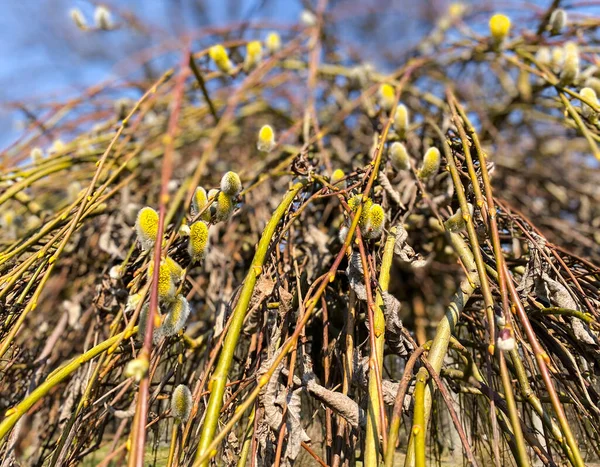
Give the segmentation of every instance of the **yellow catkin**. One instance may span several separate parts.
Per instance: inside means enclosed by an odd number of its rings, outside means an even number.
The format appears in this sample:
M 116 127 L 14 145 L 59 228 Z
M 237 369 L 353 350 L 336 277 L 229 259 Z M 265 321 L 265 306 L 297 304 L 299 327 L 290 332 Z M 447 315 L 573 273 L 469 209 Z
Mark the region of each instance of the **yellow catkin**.
M 152 248 L 155 242 L 158 233 L 159 215 L 155 210 L 149 207 L 144 207 L 139 211 L 136 222 L 136 230 L 139 243 L 140 242 L 142 249 L 147 250 Z
M 171 269 L 165 260 L 162 260 L 159 268 L 158 281 L 158 295 L 160 300 L 167 302 L 172 300 L 176 291 L 176 287 L 172 275 Z M 154 262 L 151 260 L 148 270 L 148 279 L 152 280 L 154 272 Z
M 275 134 L 273 128 L 269 125 L 265 125 L 259 130 L 257 145 L 257 149 L 262 152 L 270 152 L 274 149 L 275 145 Z
M 199 218 L 206 221 L 210 221 L 211 214 L 209 209 L 205 209 L 208 203 L 208 197 L 206 191 L 203 187 L 198 187 L 195 192 L 192 202 L 192 215 L 196 216 L 199 213 L 204 210 Z
M 491 36 L 496 42 L 500 42 L 505 39 L 508 35 L 510 30 L 511 24 L 510 19 L 506 16 L 502 14 L 495 14 L 490 18 L 489 23 L 489 27 Z
M 440 151 L 436 147 L 432 147 L 427 150 L 424 156 L 422 166 L 419 171 L 419 178 L 424 180 L 430 178 L 438 173 L 440 167 L 441 159 Z
M 345 188 L 345 183 L 339 183 L 345 176 L 345 175 L 344 171 L 340 169 L 337 169 L 332 173 L 331 178 L 331 184 L 336 185 L 340 188 Z
M 368 238 L 379 238 L 383 231 L 385 220 L 385 213 L 381 205 L 375 203 L 370 206 L 369 212 L 369 219 L 367 231 L 366 233 Z
M 262 56 L 263 52 L 262 49 L 262 45 L 260 41 L 250 41 L 246 47 L 246 53 L 245 64 L 246 68 L 250 68 L 255 66 L 262 60 Z
M 280 35 L 276 32 L 270 32 L 267 36 L 265 43 L 267 50 L 272 54 L 277 52 L 281 47 L 281 40 Z
M 394 87 L 389 84 L 385 83 L 380 86 L 378 93 L 379 99 L 379 103 L 382 109 L 387 111 L 391 110 L 394 104 L 395 100 L 395 91 Z
M 570 41 L 564 45 L 564 59 L 560 74 L 561 83 L 565 85 L 574 83 L 577 79 L 579 75 L 580 64 L 579 51 L 578 45 L 574 42 Z
M 359 225 L 362 231 L 363 229 L 367 228 L 369 223 L 370 209 L 373 203 L 371 198 L 369 198 L 363 203 L 363 207 L 359 221 Z M 348 200 L 348 205 L 353 212 L 356 212 L 362 200 L 362 194 L 357 194 Z
M 202 221 L 198 221 L 190 226 L 190 234 L 188 240 L 188 252 L 193 262 L 201 261 L 205 257 L 208 241 L 208 227 L 206 223 Z
M 598 120 L 598 115 L 596 111 L 589 105 L 582 101 L 581 106 L 582 115 L 587 119 L 594 123 Z M 591 87 L 585 87 L 581 89 L 580 93 L 583 98 L 592 103 L 597 107 L 599 106 L 598 99 L 596 93 Z
M 233 67 L 226 50 L 221 44 L 216 44 L 209 49 L 209 55 L 217 67 L 224 73 L 229 73 Z
M 177 282 L 181 281 L 184 272 L 182 267 L 173 259 L 171 257 L 167 256 L 164 261 L 171 274 L 173 281 Z

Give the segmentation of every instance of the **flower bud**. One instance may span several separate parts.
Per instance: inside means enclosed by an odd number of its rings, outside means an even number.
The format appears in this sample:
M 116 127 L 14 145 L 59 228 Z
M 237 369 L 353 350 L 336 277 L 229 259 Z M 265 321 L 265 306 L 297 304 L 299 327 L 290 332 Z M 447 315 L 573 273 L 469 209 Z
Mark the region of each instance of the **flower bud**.
M 549 24 L 549 28 L 552 34 L 557 35 L 555 34 L 560 34 L 565 27 L 567 23 L 568 19 L 567 14 L 565 10 L 559 8 L 553 11 L 550 17 Z
M 557 46 L 552 49 L 551 58 L 551 63 L 552 69 L 555 74 L 559 74 L 561 72 L 564 62 L 564 48 Z
M 275 134 L 273 128 L 269 125 L 264 125 L 259 132 L 257 145 L 257 149 L 262 152 L 270 152 L 274 149 L 275 145 Z
M 564 60 L 560 74 L 560 80 L 563 85 L 573 84 L 578 79 L 580 65 L 579 50 L 578 45 L 574 42 L 568 41 L 564 47 Z
M 193 262 L 201 261 L 205 257 L 208 241 L 208 227 L 206 223 L 202 221 L 198 221 L 190 226 L 190 233 L 188 241 L 188 252 Z
M 399 104 L 396 108 L 394 119 L 394 127 L 400 138 L 404 138 L 408 130 L 409 126 L 409 115 L 408 110 L 405 105 Z
M 424 156 L 422 167 L 420 169 L 418 175 L 420 179 L 425 180 L 430 178 L 438 173 L 440 167 L 441 159 L 440 151 L 436 147 L 432 147 L 427 150 Z
M 496 43 L 500 43 L 507 37 L 510 30 L 511 25 L 511 21 L 507 16 L 500 14 L 495 14 L 490 18 L 489 23 L 489 27 L 491 36 Z
M 394 104 L 395 100 L 395 91 L 394 87 L 389 84 L 385 83 L 379 87 L 378 93 L 379 99 L 379 104 L 383 110 L 387 111 L 391 110 Z
M 393 142 L 390 148 L 389 153 L 390 162 L 393 168 L 397 171 L 410 170 L 410 161 L 408 153 L 406 149 L 405 145 L 399 142 Z
M 190 390 L 185 384 L 180 384 L 173 390 L 171 401 L 171 411 L 174 418 L 180 422 L 185 422 L 189 417 L 192 405 L 192 395 Z
M 316 25 L 317 19 L 315 15 L 310 11 L 306 9 L 301 12 L 300 19 L 300 21 L 303 25 L 308 27 Z
M 242 184 L 239 175 L 234 172 L 230 171 L 225 173 L 221 180 L 220 184 L 220 188 L 222 192 L 232 197 L 237 197 L 242 190 Z
M 270 32 L 267 37 L 265 43 L 268 51 L 272 54 L 276 53 L 281 47 L 281 40 L 280 35 L 276 32 Z
M 539 64 L 543 65 L 548 66 L 550 65 L 552 60 L 551 53 L 549 48 L 544 46 L 540 46 L 537 51 L 535 55 L 535 58 L 538 63 Z
M 148 250 L 153 247 L 157 237 L 158 232 L 159 216 L 155 210 L 149 207 L 144 207 L 139 211 L 135 226 L 138 240 L 140 243 L 143 250 Z
M 109 277 L 113 280 L 118 280 L 122 279 L 123 275 L 123 267 L 120 265 L 114 265 L 109 271 Z
M 221 44 L 213 45 L 209 50 L 209 55 L 217 67 L 224 73 L 229 73 L 233 67 L 226 50 Z

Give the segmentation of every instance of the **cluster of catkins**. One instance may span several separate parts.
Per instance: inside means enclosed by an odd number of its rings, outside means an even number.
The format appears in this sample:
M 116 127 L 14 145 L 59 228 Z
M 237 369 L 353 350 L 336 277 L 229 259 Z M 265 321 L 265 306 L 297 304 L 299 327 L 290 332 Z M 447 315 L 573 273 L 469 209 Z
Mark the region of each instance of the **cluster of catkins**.
M 230 58 L 226 48 L 220 44 L 216 44 L 209 49 L 209 56 L 216 66 L 222 73 L 229 74 L 235 70 L 234 64 Z M 246 53 L 243 65 L 244 70 L 248 71 L 259 64 L 263 56 L 263 46 L 262 41 L 254 40 L 246 43 Z M 281 47 L 281 39 L 278 33 L 272 31 L 266 38 L 265 43 L 268 53 L 272 54 L 277 52 Z
M 192 201 L 191 216 L 195 220 L 191 225 L 183 224 L 179 230 L 180 236 L 187 237 L 187 250 L 192 263 L 200 262 L 205 257 L 208 245 L 209 229 L 209 224 L 228 220 L 232 214 L 235 207 L 237 198 L 242 189 L 240 177 L 235 172 L 228 172 L 222 177 L 220 189 L 211 190 L 207 193 L 203 187 L 197 187 Z M 190 307 L 185 297 L 177 293 L 179 286 L 185 275 L 184 269 L 170 256 L 166 256 L 161 261 L 159 268 L 157 290 L 158 288 L 160 326 L 156 327 L 153 338 L 156 342 L 161 338 L 177 334 L 184 326 L 190 313 Z M 158 232 L 159 216 L 157 212 L 150 207 L 144 207 L 139 211 L 136 222 L 136 230 L 139 243 L 143 250 L 151 250 L 156 244 Z M 140 317 L 140 328 L 138 335 L 143 339 L 145 331 L 149 307 L 147 303 L 142 309 Z M 151 260 L 148 270 L 148 281 L 152 280 L 154 272 L 154 264 Z M 164 316 L 161 311 L 165 312 Z

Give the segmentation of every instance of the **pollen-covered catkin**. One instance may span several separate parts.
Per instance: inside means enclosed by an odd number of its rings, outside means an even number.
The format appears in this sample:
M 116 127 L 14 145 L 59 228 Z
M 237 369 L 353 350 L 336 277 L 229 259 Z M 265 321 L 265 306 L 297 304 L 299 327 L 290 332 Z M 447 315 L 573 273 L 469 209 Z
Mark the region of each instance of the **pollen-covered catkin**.
M 361 229 L 361 233 L 365 233 L 367 228 L 368 229 L 370 217 L 370 209 L 373 203 L 371 198 L 368 198 L 363 204 L 363 206 L 359 220 L 358 224 Z M 353 212 L 356 212 L 362 201 L 363 195 L 361 194 L 357 194 L 350 198 L 348 202 L 348 205 Z
M 582 115 L 592 123 L 596 123 L 598 120 L 598 115 L 596 111 L 589 105 L 582 101 L 581 102 L 581 107 Z M 583 98 L 590 102 L 594 104 L 598 107 L 599 105 L 598 99 L 596 93 L 591 87 L 586 87 L 581 89 L 580 93 Z
M 242 190 L 242 184 L 239 176 L 236 172 L 229 171 L 223 175 L 220 184 L 220 188 L 222 192 L 232 197 L 236 197 Z
M 424 156 L 422 165 L 419 171 L 419 178 L 425 180 L 430 178 L 438 173 L 440 167 L 441 161 L 441 155 L 439 150 L 435 147 L 430 147 L 427 151 Z
M 508 35 L 510 30 L 511 24 L 510 19 L 506 16 L 502 14 L 495 14 L 490 18 L 489 23 L 489 27 L 491 36 L 496 43 L 502 42 Z
M 178 295 L 174 301 L 170 303 L 167 309 L 166 315 L 158 331 L 161 337 L 167 337 L 174 336 L 182 330 L 186 323 L 190 313 L 190 307 L 188 302 L 183 295 Z
M 233 67 L 226 50 L 221 44 L 216 44 L 209 49 L 209 55 L 217 67 L 224 73 L 229 73 Z
M 153 247 L 158 233 L 159 215 L 155 210 L 149 207 L 144 207 L 139 211 L 135 226 L 138 240 L 143 250 L 148 250 Z
M 233 212 L 234 208 L 234 201 L 230 196 L 223 192 L 219 192 L 216 201 L 216 205 L 215 220 L 218 222 L 227 221 L 231 216 Z
M 193 262 L 201 261 L 205 256 L 208 243 L 208 227 L 206 223 L 202 221 L 197 221 L 190 226 L 190 234 L 188 240 L 188 252 Z
M 411 166 L 410 163 L 410 159 L 407 151 L 405 145 L 399 142 L 394 142 L 390 147 L 389 154 L 390 162 L 392 166 L 396 171 L 400 171 L 409 170 Z
M 409 127 L 409 115 L 407 107 L 403 104 L 399 104 L 396 108 L 394 116 L 394 127 L 401 139 L 405 137 Z
M 336 185 L 340 188 L 345 188 L 345 183 L 339 183 L 345 176 L 344 171 L 340 169 L 337 169 L 332 173 L 331 178 L 331 183 L 332 185 Z
M 281 40 L 280 35 L 276 32 L 273 31 L 268 34 L 265 43 L 267 50 L 272 54 L 276 53 L 281 47 Z
M 173 278 L 172 270 L 166 260 L 161 260 L 158 277 L 158 296 L 161 301 L 168 302 L 172 300 L 175 296 L 176 288 Z M 152 260 L 149 265 L 148 270 L 148 279 L 150 282 L 153 278 L 154 270 L 154 261 Z
M 180 384 L 173 390 L 171 401 L 171 411 L 174 418 L 180 422 L 185 422 L 189 417 L 192 405 L 192 395 L 190 390 L 185 384 Z
M 369 219 L 368 226 L 366 234 L 367 238 L 374 239 L 380 237 L 383 231 L 385 220 L 385 213 L 381 205 L 375 203 L 370 206 L 369 212 Z
M 149 303 L 145 303 L 140 311 L 138 322 L 138 332 L 136 338 L 137 342 L 142 343 L 144 342 L 147 327 L 148 323 L 149 307 Z M 153 330 L 153 343 L 157 344 L 161 336 L 161 335 L 156 326 Z M 156 315 L 160 321 L 161 318 L 160 309 L 157 308 Z
M 389 84 L 385 83 L 380 86 L 378 93 L 379 99 L 379 104 L 382 109 L 387 111 L 391 110 L 394 104 L 395 100 L 395 92 L 394 87 Z
M 579 48 L 575 42 L 569 41 L 564 45 L 564 60 L 561 69 L 560 76 L 561 84 L 566 85 L 572 84 L 578 79 L 580 67 Z
M 169 271 L 170 271 L 172 280 L 176 283 L 178 283 L 182 280 L 184 272 L 183 268 L 173 259 L 171 257 L 167 256 L 164 261 Z
M 273 128 L 269 125 L 264 125 L 260 130 L 258 135 L 257 148 L 260 151 L 269 153 L 274 149 L 275 145 L 275 134 Z

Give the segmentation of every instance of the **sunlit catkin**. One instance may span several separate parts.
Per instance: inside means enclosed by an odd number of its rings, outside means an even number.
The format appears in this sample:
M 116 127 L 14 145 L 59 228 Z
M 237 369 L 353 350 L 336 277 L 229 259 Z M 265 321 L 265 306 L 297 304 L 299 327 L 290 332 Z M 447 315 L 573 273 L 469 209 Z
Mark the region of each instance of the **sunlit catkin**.
M 199 215 L 197 214 L 201 212 L 203 213 L 199 216 L 202 220 L 209 221 L 211 216 L 210 210 L 207 207 L 208 201 L 208 197 L 206 191 L 203 187 L 198 187 L 195 192 L 192 201 L 192 209 L 191 211 L 193 216 Z
M 385 213 L 381 205 L 373 203 L 369 210 L 369 217 L 368 226 L 366 230 L 366 234 L 367 238 L 374 239 L 380 237 L 383 231 L 385 220 Z
M 239 176 L 236 172 L 229 171 L 223 175 L 220 184 L 220 188 L 222 192 L 232 197 L 236 197 L 242 190 L 242 184 Z
M 143 250 L 148 250 L 153 247 L 158 233 L 159 215 L 155 210 L 149 207 L 144 207 L 139 211 L 135 226 L 138 240 Z
M 223 192 L 219 192 L 216 201 L 215 221 L 220 222 L 227 221 L 231 216 L 233 212 L 235 205 L 233 200 L 230 196 Z
M 164 261 L 171 275 L 172 280 L 176 283 L 178 283 L 182 280 L 184 273 L 183 269 L 175 260 L 168 256 L 167 256 Z
M 564 61 L 561 69 L 560 76 L 561 84 L 566 85 L 572 84 L 578 79 L 580 67 L 579 46 L 574 42 L 570 41 L 564 45 Z
M 216 44 L 209 49 L 209 55 L 217 67 L 224 73 L 229 73 L 233 67 L 226 50 L 221 44 Z
M 174 336 L 182 330 L 186 323 L 190 313 L 190 307 L 188 302 L 183 295 L 178 295 L 169 305 L 166 311 L 166 315 L 158 331 L 161 337 L 167 337 Z
M 511 27 L 511 23 L 510 19 L 506 16 L 502 14 L 495 14 L 490 18 L 489 23 L 490 34 L 495 43 L 498 44 L 502 42 L 508 35 Z
M 173 278 L 173 273 L 166 260 L 162 260 L 159 267 L 158 282 L 157 286 L 159 299 L 164 302 L 169 302 L 174 298 L 176 291 L 176 287 Z M 148 279 L 150 282 L 153 278 L 154 272 L 154 261 L 152 260 L 149 265 L 148 272 Z
M 581 110 L 583 117 L 589 120 L 590 122 L 595 123 L 598 121 L 598 115 L 596 111 L 589 105 L 582 101 L 581 102 Z M 597 107 L 599 106 L 598 99 L 596 93 L 591 87 L 586 87 L 581 89 L 580 93 L 582 97 L 593 104 Z
M 192 395 L 190 390 L 185 384 L 179 384 L 173 391 L 171 399 L 171 412 L 174 418 L 179 422 L 185 422 L 189 417 L 192 405 Z
M 424 156 L 423 160 L 423 164 L 419 170 L 418 175 L 420 179 L 425 180 L 430 178 L 438 173 L 440 167 L 441 159 L 440 151 L 436 147 L 432 147 L 427 150 Z
M 257 148 L 259 151 L 269 153 L 274 149 L 275 145 L 275 134 L 273 128 L 269 125 L 264 125 L 260 130 L 258 135 Z
M 276 32 L 270 32 L 267 36 L 265 43 L 267 49 L 270 54 L 273 54 L 277 52 L 281 47 L 281 40 L 280 35 Z
M 380 107 L 384 110 L 387 111 L 391 110 L 394 104 L 395 100 L 395 91 L 394 87 L 389 84 L 385 83 L 380 86 L 378 91 L 379 103 Z
M 247 70 L 255 66 L 262 60 L 262 56 L 263 52 L 262 49 L 262 45 L 260 41 L 249 41 L 246 47 L 246 55 L 244 65 Z
M 208 225 L 202 221 L 197 221 L 190 226 L 190 234 L 188 240 L 188 252 L 193 262 L 198 262 L 205 258 L 208 242 Z
M 432 147 L 434 148 L 429 148 L 423 157 L 423 164 L 419 170 L 419 178 L 422 180 L 426 180 L 432 177 L 437 174 L 440 169 L 441 157 L 439 148 Z
M 410 163 L 410 159 L 407 151 L 405 145 L 399 142 L 395 142 L 390 146 L 389 153 L 390 162 L 393 168 L 397 171 L 402 171 L 409 170 L 411 166 Z
M 407 107 L 403 104 L 399 104 L 396 108 L 394 116 L 394 127 L 400 138 L 405 138 L 407 132 L 409 127 L 409 113 Z
M 361 229 L 361 232 L 363 232 L 368 228 L 370 216 L 370 210 L 373 203 L 371 198 L 368 198 L 363 204 L 363 206 L 359 220 L 358 224 Z M 358 194 L 351 197 L 348 201 L 348 205 L 353 212 L 357 212 L 358 208 L 362 202 L 363 194 Z

